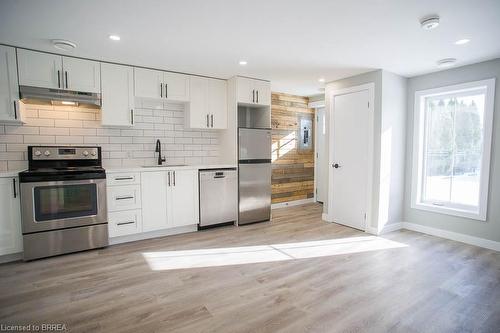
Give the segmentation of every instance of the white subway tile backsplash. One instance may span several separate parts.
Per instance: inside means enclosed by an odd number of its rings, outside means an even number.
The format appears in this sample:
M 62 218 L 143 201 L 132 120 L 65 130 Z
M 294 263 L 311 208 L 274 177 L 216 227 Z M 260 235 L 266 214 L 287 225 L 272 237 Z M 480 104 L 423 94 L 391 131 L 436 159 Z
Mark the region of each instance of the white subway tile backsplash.
M 27 167 L 26 154 L 28 145 L 60 144 L 65 145 L 97 145 L 102 147 L 103 166 L 109 168 L 113 167 L 151 165 L 156 164 L 155 144 L 157 139 L 161 140 L 163 153 L 170 164 L 202 164 L 218 163 L 217 157 L 219 153 L 218 140 L 218 135 L 217 131 L 184 129 L 184 106 L 180 104 L 174 104 L 161 101 L 142 101 L 143 108 L 135 109 L 135 126 L 130 128 L 107 128 L 100 125 L 100 110 L 73 107 L 42 105 L 31 105 L 25 109 L 26 122 L 24 126 L 6 125 L 0 125 L 0 171 L 23 169 Z

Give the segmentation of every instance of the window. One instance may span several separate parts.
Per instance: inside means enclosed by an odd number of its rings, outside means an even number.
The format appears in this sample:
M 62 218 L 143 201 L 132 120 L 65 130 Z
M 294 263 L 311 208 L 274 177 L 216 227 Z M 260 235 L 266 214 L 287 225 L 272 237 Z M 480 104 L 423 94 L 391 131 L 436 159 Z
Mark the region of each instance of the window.
M 416 92 L 415 99 L 414 145 L 412 191 L 412 207 L 425 210 L 481 220 L 486 220 L 493 113 L 494 103 L 495 79 L 480 81 Z

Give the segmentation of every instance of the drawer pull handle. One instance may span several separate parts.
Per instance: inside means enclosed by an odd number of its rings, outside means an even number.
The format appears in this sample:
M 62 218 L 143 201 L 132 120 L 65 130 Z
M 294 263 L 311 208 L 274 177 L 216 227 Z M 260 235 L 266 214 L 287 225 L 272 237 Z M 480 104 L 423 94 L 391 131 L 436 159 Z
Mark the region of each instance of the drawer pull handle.
M 126 222 L 122 222 L 116 224 L 119 226 L 124 225 L 133 224 L 136 222 L 134 221 L 130 221 Z
M 128 180 L 132 180 L 135 178 L 131 177 L 118 177 L 114 179 L 117 181 Z
M 120 197 L 115 197 L 115 200 L 121 200 L 134 199 L 134 196 L 124 196 Z

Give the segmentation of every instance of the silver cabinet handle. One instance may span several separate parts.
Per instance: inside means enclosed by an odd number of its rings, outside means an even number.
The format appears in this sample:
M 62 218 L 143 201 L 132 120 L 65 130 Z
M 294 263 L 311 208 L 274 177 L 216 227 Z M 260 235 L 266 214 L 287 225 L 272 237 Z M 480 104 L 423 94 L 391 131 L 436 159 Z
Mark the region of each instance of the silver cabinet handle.
M 169 85 L 165 84 L 165 98 L 168 98 L 168 86 Z
M 161 82 L 160 85 L 160 97 L 163 97 L 163 86 Z
M 136 222 L 134 221 L 129 221 L 125 222 L 120 222 L 116 224 L 119 226 L 124 225 L 133 224 Z
M 65 71 L 65 78 L 66 84 L 66 88 L 68 88 L 68 73 L 69 72 Z
M 17 106 L 16 101 L 13 101 L 14 107 L 14 118 L 17 119 Z
M 114 179 L 117 181 L 128 180 L 132 180 L 135 178 L 131 177 L 118 177 Z
M 60 70 L 58 70 L 57 73 L 58 84 L 58 88 L 62 87 L 61 86 L 60 81 Z
M 115 200 L 123 200 L 132 199 L 135 197 L 133 196 L 122 196 L 120 197 L 115 197 Z
M 207 114 L 206 117 L 207 123 L 207 127 L 211 127 L 209 125 L 209 114 Z
M 259 103 L 259 92 L 260 91 L 256 90 L 256 103 Z
M 168 172 L 168 186 L 171 186 L 171 179 L 170 172 Z
M 252 92 L 252 97 L 253 95 L 252 99 L 252 102 L 255 103 L 255 88 Z
M 211 120 L 211 126 L 213 129 L 214 125 L 214 118 L 213 113 L 211 116 L 210 114 Z
M 131 124 L 134 125 L 134 111 L 135 110 L 131 109 Z
M 176 184 L 176 173 L 177 172 L 173 171 L 173 186 L 177 185 Z
M 17 198 L 17 193 L 16 184 L 16 180 L 17 179 L 13 178 L 13 197 L 16 198 Z

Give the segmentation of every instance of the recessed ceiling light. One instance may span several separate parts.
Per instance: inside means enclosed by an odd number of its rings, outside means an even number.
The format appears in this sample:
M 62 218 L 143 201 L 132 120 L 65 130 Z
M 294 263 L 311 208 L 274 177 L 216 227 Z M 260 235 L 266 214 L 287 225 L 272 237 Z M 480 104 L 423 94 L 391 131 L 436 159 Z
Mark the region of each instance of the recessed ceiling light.
M 470 39 L 466 39 L 467 38 L 463 39 L 460 39 L 456 41 L 455 42 L 456 45 L 462 45 L 466 44 L 470 42 Z
M 457 61 L 457 59 L 453 58 L 444 58 L 446 59 L 442 59 L 437 62 L 438 67 L 443 68 L 450 67 L 455 65 Z
M 429 16 L 421 19 L 420 22 L 422 28 L 426 30 L 430 30 L 435 28 L 439 26 L 440 20 L 439 16 L 435 15 L 431 16 Z
M 325 81 L 325 79 L 323 78 L 319 78 L 318 81 L 322 83 L 326 82 Z
M 114 41 L 119 41 L 121 39 L 120 36 L 116 35 L 110 35 L 109 38 L 110 39 Z
M 67 40 L 57 39 L 56 39 L 51 40 L 51 41 L 54 47 L 60 50 L 67 51 L 73 50 L 77 45 L 73 42 Z
M 241 60 L 240 62 L 239 60 L 239 65 L 245 66 L 246 64 L 247 66 L 247 61 L 243 60 Z

